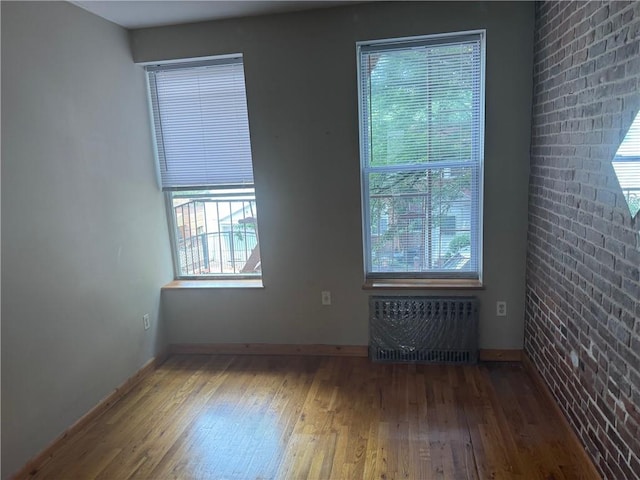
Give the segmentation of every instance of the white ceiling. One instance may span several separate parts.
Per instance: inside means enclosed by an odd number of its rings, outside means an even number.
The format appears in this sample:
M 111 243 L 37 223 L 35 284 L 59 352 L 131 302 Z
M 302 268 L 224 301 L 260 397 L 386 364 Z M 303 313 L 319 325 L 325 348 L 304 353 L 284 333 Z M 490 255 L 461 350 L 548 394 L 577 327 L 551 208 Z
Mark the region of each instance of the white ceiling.
M 129 1 L 103 0 L 70 1 L 70 2 L 94 14 L 126 28 L 140 28 L 220 19 L 323 8 L 362 2 L 346 1 L 255 1 L 235 0 L 227 1 L 211 0 L 205 1 L 183 0 L 166 1 L 148 0 Z

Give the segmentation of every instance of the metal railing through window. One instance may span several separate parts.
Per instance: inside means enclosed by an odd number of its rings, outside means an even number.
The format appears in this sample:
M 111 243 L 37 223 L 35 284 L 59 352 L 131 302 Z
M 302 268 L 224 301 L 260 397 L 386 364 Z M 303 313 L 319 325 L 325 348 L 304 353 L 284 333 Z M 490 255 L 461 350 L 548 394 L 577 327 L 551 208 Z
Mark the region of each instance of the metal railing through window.
M 176 235 L 175 245 L 179 276 L 186 277 L 237 275 L 259 275 L 261 270 L 257 224 L 257 217 L 255 197 L 245 195 L 173 192 L 171 197 Z

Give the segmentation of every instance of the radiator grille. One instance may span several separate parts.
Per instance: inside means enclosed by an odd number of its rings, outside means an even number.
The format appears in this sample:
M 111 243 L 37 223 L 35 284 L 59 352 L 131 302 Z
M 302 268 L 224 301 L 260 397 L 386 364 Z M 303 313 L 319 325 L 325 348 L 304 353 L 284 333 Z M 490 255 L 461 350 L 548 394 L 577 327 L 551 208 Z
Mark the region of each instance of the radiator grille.
M 370 356 L 372 360 L 380 362 L 456 364 L 471 364 L 477 362 L 478 355 L 477 340 L 478 318 L 478 302 L 476 298 L 468 297 L 370 297 Z

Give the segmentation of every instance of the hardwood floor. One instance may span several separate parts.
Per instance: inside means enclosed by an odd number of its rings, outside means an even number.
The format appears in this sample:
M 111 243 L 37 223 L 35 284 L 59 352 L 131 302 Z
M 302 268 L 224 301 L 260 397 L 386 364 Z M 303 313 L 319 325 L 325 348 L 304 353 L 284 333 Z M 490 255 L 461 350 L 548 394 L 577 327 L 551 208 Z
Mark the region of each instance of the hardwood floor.
M 465 367 L 374 364 L 364 358 L 261 356 L 225 356 L 175 355 L 109 410 L 67 441 L 51 458 L 28 478 L 40 479 L 308 479 L 555 479 L 592 478 L 563 424 L 519 364 L 486 364 Z

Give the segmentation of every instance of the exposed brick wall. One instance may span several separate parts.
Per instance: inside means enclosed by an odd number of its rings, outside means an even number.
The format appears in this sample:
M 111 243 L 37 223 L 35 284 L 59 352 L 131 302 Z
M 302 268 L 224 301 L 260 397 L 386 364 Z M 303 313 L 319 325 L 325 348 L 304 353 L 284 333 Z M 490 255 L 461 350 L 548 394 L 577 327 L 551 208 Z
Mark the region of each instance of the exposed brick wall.
M 640 479 L 640 240 L 615 177 L 610 161 L 640 107 L 640 2 L 551 2 L 538 3 L 534 69 L 534 108 L 530 187 L 525 349 L 541 373 L 602 474 L 609 479 Z M 572 366 L 571 352 L 576 352 L 579 362 L 577 369 Z

